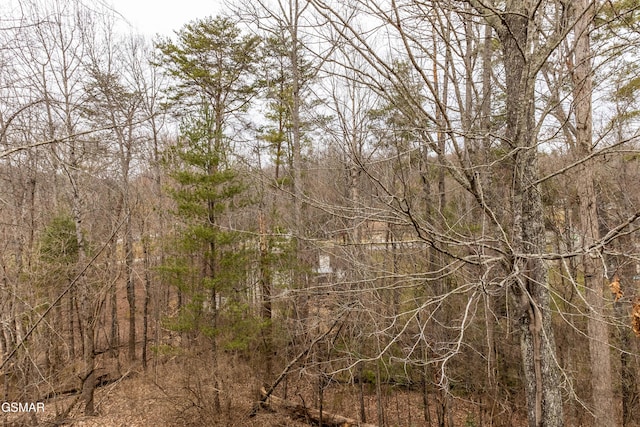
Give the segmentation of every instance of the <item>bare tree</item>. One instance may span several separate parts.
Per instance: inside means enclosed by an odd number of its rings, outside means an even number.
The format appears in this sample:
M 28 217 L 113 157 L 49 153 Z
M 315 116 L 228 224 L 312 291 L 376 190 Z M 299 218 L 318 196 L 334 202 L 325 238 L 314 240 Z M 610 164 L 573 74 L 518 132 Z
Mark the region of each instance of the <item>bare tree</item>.
M 125 221 L 122 233 L 124 275 L 126 283 L 126 292 L 129 309 L 129 322 L 127 346 L 129 360 L 136 360 L 136 320 L 138 316 L 136 308 L 136 292 L 134 266 L 134 218 L 136 206 L 136 195 L 131 186 L 133 170 L 140 161 L 141 151 L 137 148 L 142 140 L 143 124 L 147 119 L 143 107 L 142 91 L 137 85 L 136 69 L 145 58 L 141 56 L 143 52 L 142 39 L 132 36 L 119 40 L 108 22 L 104 24 L 104 34 L 95 34 L 91 42 L 87 65 L 89 72 L 88 81 L 86 85 L 87 99 L 85 106 L 86 114 L 99 126 L 108 126 L 111 130 L 104 135 L 115 140 L 115 146 L 111 148 L 118 166 L 115 172 L 118 179 L 119 190 L 121 194 L 120 202 L 121 214 Z M 112 306 L 115 312 L 115 298 Z
M 509 286 L 516 308 L 516 318 L 522 335 L 521 346 L 530 425 L 562 425 L 564 421 L 560 389 L 561 379 L 556 358 L 547 262 L 543 259 L 546 243 L 543 206 L 539 188 L 540 178 L 537 162 L 539 150 L 538 133 L 544 118 L 538 120 L 535 92 L 540 70 L 572 28 L 575 20 L 562 4 L 550 3 L 537 8 L 533 2 L 507 2 L 503 4 L 470 1 L 466 2 L 440 2 L 430 5 L 414 2 L 382 4 L 358 3 L 359 10 L 368 12 L 369 18 L 379 23 L 381 36 L 395 38 L 388 51 L 378 48 L 372 36 L 364 36 L 353 21 L 351 10 L 321 2 L 313 2 L 340 36 L 340 42 L 351 45 L 370 66 L 365 70 L 348 62 L 344 66 L 360 71 L 358 78 L 391 101 L 386 81 L 406 100 L 405 106 L 394 104 L 410 121 L 413 130 L 425 146 L 440 154 L 441 168 L 468 192 L 497 235 L 466 240 L 448 237 L 441 224 L 418 216 L 412 209 L 407 193 L 408 180 L 404 182 L 404 193 L 399 193 L 391 187 L 383 187 L 390 197 L 389 207 L 401 218 L 414 225 L 417 235 L 442 254 L 486 269 L 492 253 L 500 256 L 498 264 L 505 274 L 499 283 Z M 474 130 L 483 128 L 473 123 L 474 111 L 481 111 L 480 103 L 472 102 L 475 87 L 470 19 L 474 12 L 494 31 L 500 41 L 505 103 L 504 127 L 497 144 L 484 142 L 486 149 L 499 149 L 503 155 L 485 160 L 473 153 Z M 418 97 L 388 58 L 403 56 L 424 84 L 427 91 L 426 102 Z M 499 173 L 510 185 L 507 198 L 488 199 L 490 189 L 483 187 L 487 182 L 479 172 L 483 168 Z M 425 50 L 426 27 L 444 40 L 442 60 Z M 473 254 L 462 258 L 449 249 L 448 245 L 474 247 Z M 449 78 L 451 82 L 466 81 L 466 87 L 455 84 L 448 90 L 440 91 Z M 548 25 L 545 14 L 558 10 L 558 20 Z M 432 124 L 443 130 L 433 135 L 429 128 Z M 545 23 L 544 32 L 538 32 L 534 24 Z M 445 156 L 442 139 L 447 141 L 447 149 L 452 155 Z M 439 214 L 444 215 L 445 202 L 439 207 Z M 451 76 L 438 81 L 438 73 Z M 431 67 L 438 71 L 432 74 Z
M 85 96 L 83 85 L 87 76 L 83 63 L 86 50 L 86 27 L 91 21 L 91 11 L 76 3 L 62 3 L 38 4 L 25 2 L 23 6 L 30 22 L 17 32 L 18 38 L 24 41 L 24 48 L 16 52 L 17 71 L 22 74 L 32 93 L 36 93 L 43 101 L 37 118 L 43 132 L 35 131 L 36 139 L 53 142 L 49 145 L 50 160 L 56 183 L 53 199 L 57 201 L 67 196 L 74 230 L 77 253 L 74 270 L 78 277 L 68 295 L 68 309 L 67 318 L 70 324 L 68 337 L 72 349 L 79 347 L 82 351 L 82 368 L 79 374 L 85 413 L 90 416 L 95 414 L 93 395 L 95 384 L 95 332 L 97 316 L 98 296 L 95 283 L 86 270 L 90 260 L 90 250 L 87 236 L 91 224 L 87 204 L 90 200 L 87 187 L 90 181 L 85 174 L 89 164 L 95 164 L 98 147 L 95 140 L 88 136 L 93 131 L 84 119 L 82 104 Z M 66 183 L 59 178 L 65 176 Z M 81 342 L 75 344 L 79 336 Z

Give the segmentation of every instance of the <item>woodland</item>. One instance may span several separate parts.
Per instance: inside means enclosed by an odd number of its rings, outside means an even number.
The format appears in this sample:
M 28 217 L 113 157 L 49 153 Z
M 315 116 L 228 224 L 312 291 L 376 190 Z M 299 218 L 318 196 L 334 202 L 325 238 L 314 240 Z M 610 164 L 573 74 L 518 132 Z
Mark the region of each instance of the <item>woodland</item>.
M 629 0 L 229 0 L 220 15 L 195 17 L 168 37 L 137 35 L 107 3 L 78 0 L 14 0 L 0 3 L 0 370 L 2 402 L 44 403 L 44 412 L 0 412 L 1 425 L 337 426 L 532 427 L 640 426 L 640 129 L 640 2 Z

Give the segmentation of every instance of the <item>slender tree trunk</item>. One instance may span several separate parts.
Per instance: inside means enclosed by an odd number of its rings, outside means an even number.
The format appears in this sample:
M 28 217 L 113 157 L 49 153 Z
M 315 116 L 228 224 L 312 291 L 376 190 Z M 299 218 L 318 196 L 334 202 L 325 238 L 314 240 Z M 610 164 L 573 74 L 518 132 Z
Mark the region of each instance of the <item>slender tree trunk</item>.
M 269 255 L 269 238 L 267 234 L 268 226 L 262 209 L 259 214 L 260 242 L 259 241 L 260 251 L 260 284 L 262 297 L 261 314 L 262 319 L 266 322 L 263 331 L 265 347 L 266 363 L 266 374 L 269 379 L 272 375 L 273 343 L 273 329 L 271 324 L 272 316 L 272 285 Z
M 11 334 L 7 332 L 7 325 L 3 324 L 0 327 L 0 344 L 2 348 L 2 361 L 6 360 L 13 348 L 13 344 L 11 338 Z M 2 374 L 3 386 L 3 401 L 5 402 L 9 401 L 10 373 L 10 369 L 6 368 Z M 6 275 L 5 267 L 3 264 L 3 278 L 2 283 L 4 289 L 8 289 L 8 285 Z M 3 426 L 8 426 L 8 417 L 3 417 Z M 8 309 L 6 313 L 1 313 L 5 316 L 10 315 L 11 311 Z M 6 295 L 6 290 L 2 294 Z
M 117 301 L 117 283 L 114 281 L 109 291 L 110 309 L 111 309 L 110 316 L 110 329 L 109 333 L 110 353 L 112 357 L 118 357 L 119 351 L 119 327 L 117 309 L 118 306 Z M 117 243 L 114 238 L 109 244 L 107 268 L 115 270 L 117 269 Z
M 81 391 L 81 398 L 84 403 L 84 413 L 88 416 L 95 416 L 94 399 L 95 377 L 94 318 L 94 309 L 92 296 L 86 279 L 83 275 L 77 282 L 79 305 L 79 322 L 82 333 L 82 341 L 83 365 L 81 375 L 82 384 Z M 70 165 L 73 170 L 70 175 L 72 181 L 73 191 L 72 212 L 76 228 L 76 236 L 78 248 L 78 255 L 77 270 L 79 271 L 84 268 L 87 262 L 86 245 L 84 237 L 82 219 L 82 202 L 78 187 L 77 181 L 73 175 L 77 167 L 74 160 Z M 73 153 L 71 158 L 74 159 Z
M 92 416 L 96 414 L 94 406 L 95 373 L 94 322 L 92 313 L 93 309 L 93 305 L 88 290 L 85 286 L 85 291 L 81 293 L 81 308 L 84 326 L 83 325 L 84 333 L 82 386 L 81 397 L 84 403 L 84 414 L 88 416 Z
M 118 307 L 117 300 L 117 285 L 118 284 L 114 283 L 111 290 L 111 321 L 110 334 L 111 352 L 112 356 L 117 357 L 119 352 L 119 345 L 120 343 L 118 318 L 117 307 Z
M 358 377 L 359 381 L 358 385 L 359 401 L 359 421 L 366 424 L 366 413 L 364 393 L 365 389 L 364 388 L 364 361 L 359 361 L 357 365 Z
M 385 412 L 383 392 L 382 387 L 382 380 L 379 361 L 375 361 L 376 365 L 376 373 L 375 377 L 376 385 L 376 394 L 378 426 L 382 427 L 386 426 Z
M 605 312 L 603 292 L 604 271 L 600 257 L 597 253 L 591 252 L 582 257 L 586 301 L 589 305 L 588 312 L 588 327 L 591 370 L 592 396 L 594 408 L 595 425 L 620 425 L 615 421 L 617 412 L 614 407 L 608 325 L 605 320 Z M 579 0 L 574 6 L 578 18 L 575 27 L 574 64 L 571 73 L 573 84 L 573 106 L 576 124 L 576 158 L 580 159 L 588 157 L 592 152 L 592 109 L 591 105 L 592 83 L 592 74 L 590 40 L 589 32 L 593 13 L 590 0 Z M 600 239 L 599 223 L 595 187 L 595 173 L 590 162 L 584 162 L 577 174 L 577 190 L 579 202 L 579 215 L 583 249 L 588 247 Z
M 72 288 L 67 295 L 67 307 L 68 341 L 70 358 L 75 360 L 76 353 L 75 330 L 74 312 L 75 300 L 76 291 Z
M 287 4 L 289 8 L 288 14 L 289 18 L 287 31 L 291 41 L 291 47 L 289 53 L 289 64 L 291 76 L 291 102 L 290 106 L 291 124 L 292 163 L 294 226 L 296 263 L 295 270 L 295 276 L 296 286 L 304 290 L 298 300 L 299 307 L 297 311 L 303 323 L 308 319 L 309 306 L 309 296 L 306 290 L 308 286 L 308 279 L 305 270 L 306 261 L 305 257 L 306 251 L 303 211 L 303 200 L 304 196 L 303 179 L 302 139 L 301 102 L 302 79 L 300 65 L 300 45 L 298 24 L 301 11 L 300 0 L 289 0 Z
M 430 375 L 429 368 L 427 363 L 427 353 L 428 349 L 424 342 L 422 345 L 422 358 L 424 362 L 421 373 L 422 393 L 423 412 L 423 416 L 425 423 L 425 425 L 430 427 L 432 425 L 430 409 L 429 385 L 429 381 Z
M 634 360 L 637 356 L 630 354 L 632 337 L 630 330 L 625 327 L 618 327 L 617 332 L 620 348 L 624 351 L 620 351 L 621 386 L 622 404 L 622 427 L 633 426 L 634 415 L 638 400 L 638 394 L 636 381 L 637 375 L 636 368 Z M 629 318 L 622 302 L 614 302 L 616 316 L 621 319 Z
M 142 344 L 141 355 L 143 368 L 146 372 L 147 366 L 147 361 L 148 357 L 147 352 L 148 345 L 149 313 L 149 307 L 151 299 L 151 290 L 152 286 L 151 273 L 150 244 L 149 237 L 145 237 L 142 242 L 144 255 L 144 270 L 145 296 L 143 306 L 143 315 Z
M 131 362 L 136 359 L 136 310 L 135 283 L 133 267 L 133 249 L 132 222 L 129 204 L 130 200 L 124 200 L 125 211 L 124 213 L 127 217 L 125 220 L 124 252 L 124 257 L 126 281 L 126 292 L 129 309 L 128 351 L 128 358 Z

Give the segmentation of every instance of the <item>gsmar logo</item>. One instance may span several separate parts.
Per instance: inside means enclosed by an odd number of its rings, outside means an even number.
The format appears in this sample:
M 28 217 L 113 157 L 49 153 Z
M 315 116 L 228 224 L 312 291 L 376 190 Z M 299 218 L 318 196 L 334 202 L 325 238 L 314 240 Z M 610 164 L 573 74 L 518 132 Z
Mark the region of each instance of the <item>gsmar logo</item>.
M 45 412 L 44 411 L 45 406 L 43 402 L 3 402 L 0 406 L 0 410 L 4 413 L 41 412 Z

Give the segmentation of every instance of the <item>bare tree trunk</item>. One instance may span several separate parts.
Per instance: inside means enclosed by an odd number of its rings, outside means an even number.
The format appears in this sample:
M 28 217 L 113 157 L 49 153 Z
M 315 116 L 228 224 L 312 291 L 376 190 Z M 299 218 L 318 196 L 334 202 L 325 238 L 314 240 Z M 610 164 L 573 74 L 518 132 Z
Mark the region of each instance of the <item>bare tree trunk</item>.
M 427 351 L 426 344 L 423 344 L 422 348 L 423 354 L 423 359 L 425 363 L 422 369 L 421 375 L 422 389 L 423 417 L 425 422 L 425 425 L 430 426 L 432 425 L 430 409 L 429 386 L 429 378 L 430 378 L 428 365 L 426 362 L 426 357 Z
M 111 320 L 110 325 L 109 339 L 111 351 L 110 352 L 111 356 L 117 358 L 119 353 L 119 346 L 120 342 L 119 331 L 117 293 L 117 280 L 112 283 L 110 290 L 110 305 L 111 311 L 110 316 Z M 108 266 L 114 270 L 117 270 L 117 257 L 116 240 L 114 239 L 109 243 L 108 256 Z
M 292 77 L 292 92 L 291 125 L 293 169 L 292 173 L 293 183 L 293 195 L 296 263 L 295 270 L 296 286 L 304 289 L 299 300 L 298 312 L 303 325 L 309 313 L 309 296 L 307 291 L 308 279 L 304 267 L 306 263 L 305 255 L 306 251 L 306 246 L 304 238 L 303 202 L 304 194 L 303 185 L 302 128 L 300 114 L 301 106 L 299 57 L 298 20 L 297 0 L 295 0 L 296 10 L 289 29 L 291 40 L 290 62 Z
M 84 411 L 85 415 L 91 416 L 95 415 L 94 400 L 95 378 L 94 317 L 94 308 L 91 293 L 86 279 L 83 275 L 77 282 L 78 293 L 80 326 L 82 333 L 82 339 L 83 365 L 81 375 L 82 385 L 81 390 L 81 398 L 84 403 Z M 86 246 L 83 230 L 82 218 L 83 218 L 82 200 L 79 192 L 77 179 L 73 175 L 77 169 L 77 165 L 75 159 L 75 155 L 72 151 L 70 169 L 74 172 L 70 172 L 69 175 L 73 188 L 72 213 L 76 228 L 76 236 L 78 248 L 78 257 L 77 268 L 79 272 L 83 270 L 87 261 Z
M 74 309 L 75 303 L 75 299 L 76 291 L 73 289 L 71 289 L 68 294 L 67 304 L 68 336 L 69 353 L 71 359 L 75 359 L 76 352 L 75 333 Z
M 269 238 L 267 234 L 268 225 L 267 225 L 264 213 L 261 209 L 259 213 L 259 220 L 260 242 L 259 241 L 260 257 L 259 263 L 260 269 L 260 284 L 262 297 L 261 314 L 262 319 L 266 322 L 263 332 L 265 346 L 266 364 L 266 374 L 269 379 L 272 374 L 273 344 L 273 329 L 271 324 L 272 316 L 272 283 L 270 267 L 269 252 Z
M 513 192 L 512 196 L 513 222 L 513 270 L 516 275 L 514 290 L 520 304 L 521 348 L 524 367 L 529 427 L 554 427 L 563 425 L 563 412 L 559 370 L 556 362 L 554 337 L 551 316 L 547 266 L 539 256 L 544 250 L 546 242 L 541 194 L 537 186 L 531 185 L 538 178 L 538 148 L 536 143 L 534 82 L 536 75 L 529 71 L 535 60 L 541 60 L 534 55 L 528 55 L 532 41 L 528 33 L 530 22 L 528 16 L 529 2 L 506 2 L 509 13 L 505 15 L 505 26 L 496 28 L 502 43 L 506 82 L 506 142 L 513 150 Z
M 149 238 L 146 237 L 142 240 L 144 256 L 144 270 L 145 296 L 143 306 L 143 315 L 142 344 L 141 355 L 143 368 L 146 372 L 147 366 L 147 362 L 148 354 L 147 356 L 148 342 L 148 328 L 149 306 L 151 298 L 151 290 L 152 286 L 151 273 L 151 266 L 150 251 L 149 244 L 150 246 Z
M 94 404 L 95 376 L 95 354 L 93 306 L 87 287 L 84 287 L 84 291 L 81 294 L 81 309 L 83 320 L 84 337 L 82 383 L 81 399 L 84 401 L 84 414 L 88 416 L 96 415 Z
M 586 300 L 588 304 L 588 328 L 591 369 L 592 396 L 594 407 L 595 425 L 611 425 L 618 411 L 614 410 L 614 406 L 608 326 L 605 320 L 605 312 L 603 292 L 604 271 L 602 261 L 598 253 L 590 252 L 582 257 Z M 581 0 L 575 4 L 575 13 L 578 18 L 575 27 L 574 63 L 571 72 L 573 83 L 573 103 L 576 126 L 576 160 L 586 158 L 592 154 L 592 109 L 591 105 L 592 85 L 592 74 L 590 40 L 589 34 L 593 13 L 593 9 L 589 0 Z M 588 162 L 583 162 L 577 173 L 577 190 L 579 202 L 579 212 L 582 247 L 587 248 L 600 240 L 599 222 L 597 208 L 597 200 L 594 183 L 595 175 L 592 165 Z
M 359 421 L 366 424 L 366 413 L 364 393 L 364 361 L 359 361 L 357 365 L 358 377 L 359 381 L 358 382 L 359 404 Z
M 638 405 L 638 400 L 636 363 L 634 363 L 635 355 L 630 353 L 632 343 L 631 331 L 625 327 L 619 327 L 617 335 L 620 342 L 620 348 L 624 351 L 620 351 L 621 384 L 622 404 L 622 422 L 620 425 L 624 427 L 630 426 L 634 426 L 634 418 L 635 410 Z M 627 318 L 628 314 L 622 302 L 614 302 L 616 316 L 622 319 Z
M 377 424 L 381 427 L 385 427 L 386 425 L 384 401 L 382 386 L 382 380 L 379 361 L 375 361 L 376 365 L 376 372 L 375 376 L 376 386 L 377 420 Z
M 125 211 L 124 213 L 127 217 L 125 220 L 124 250 L 124 255 L 126 282 L 126 292 L 129 309 L 128 353 L 128 358 L 131 362 L 136 359 L 136 311 L 135 282 L 133 268 L 133 247 L 132 224 L 131 213 L 129 204 L 131 200 L 124 200 Z M 129 183 L 124 183 L 127 187 Z M 129 198 L 127 194 L 126 198 Z
M 3 324 L 4 325 L 0 325 L 0 344 L 2 347 L 2 361 L 6 360 L 14 345 L 11 341 L 11 334 L 6 332 L 7 326 Z M 9 396 L 10 378 L 10 374 L 9 369 L 4 369 L 2 375 L 3 385 L 3 401 L 6 402 L 10 400 Z M 7 285 L 6 273 L 3 266 L 3 287 L 8 290 Z M 7 417 L 4 417 L 3 425 L 7 427 L 8 423 Z M 10 310 L 7 310 L 7 313 L 3 313 L 3 315 L 10 314 Z
M 110 335 L 110 339 L 111 353 L 113 357 L 117 357 L 119 352 L 120 339 L 119 334 L 118 312 L 117 295 L 117 284 L 113 283 L 110 296 L 111 302 L 111 316 Z

